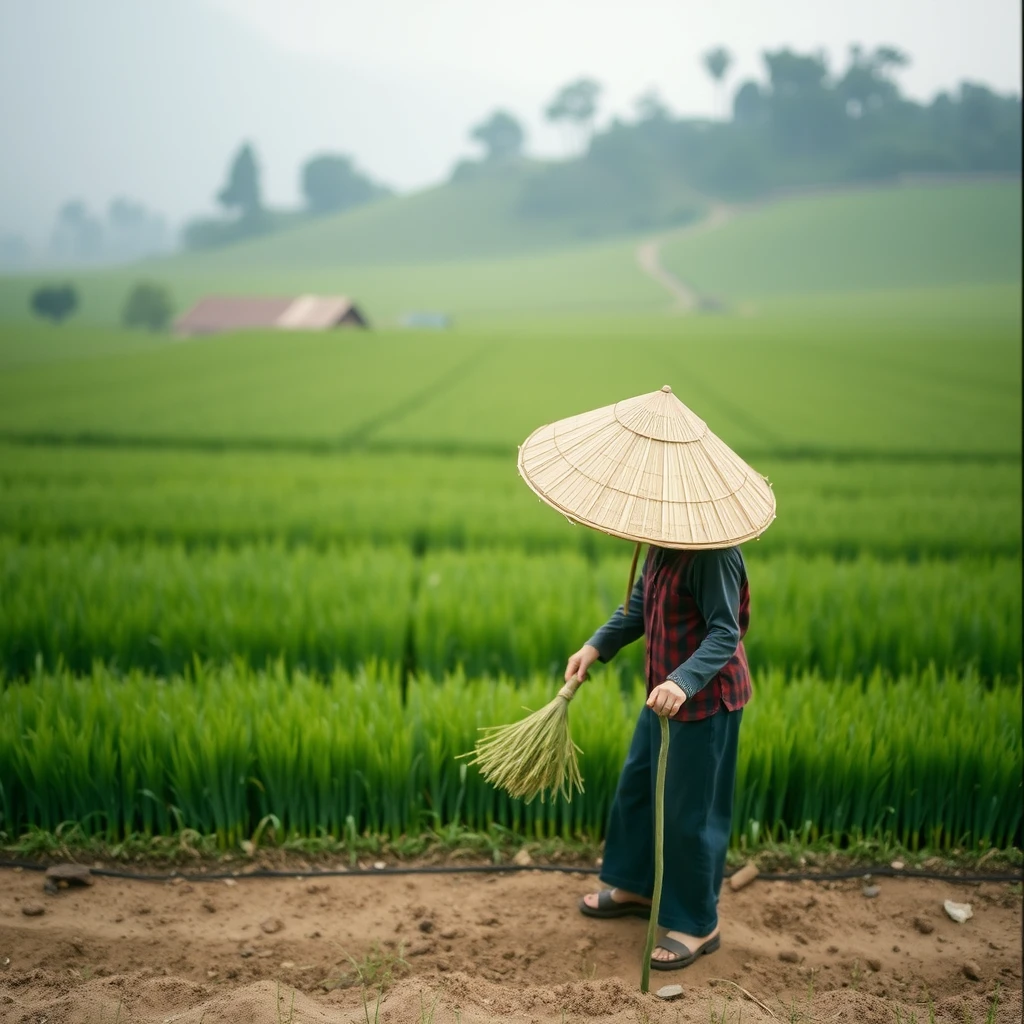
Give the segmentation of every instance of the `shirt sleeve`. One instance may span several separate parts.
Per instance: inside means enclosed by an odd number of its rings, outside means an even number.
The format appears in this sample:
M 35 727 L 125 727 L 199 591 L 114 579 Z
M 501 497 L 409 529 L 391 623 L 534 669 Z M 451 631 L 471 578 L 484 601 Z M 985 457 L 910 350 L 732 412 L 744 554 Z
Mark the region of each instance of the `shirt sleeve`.
M 708 684 L 736 652 L 740 640 L 739 613 L 741 586 L 746 574 L 742 556 L 738 548 L 702 551 L 691 562 L 688 585 L 707 626 L 706 635 L 696 650 L 685 662 L 670 673 L 668 678 L 679 686 L 690 699 Z
M 605 625 L 600 628 L 586 643 L 599 651 L 599 660 L 603 663 L 609 661 L 625 646 L 641 637 L 644 633 L 643 597 L 644 591 L 644 575 L 642 570 L 640 576 L 635 583 L 630 595 L 628 611 L 621 604 L 616 610 Z

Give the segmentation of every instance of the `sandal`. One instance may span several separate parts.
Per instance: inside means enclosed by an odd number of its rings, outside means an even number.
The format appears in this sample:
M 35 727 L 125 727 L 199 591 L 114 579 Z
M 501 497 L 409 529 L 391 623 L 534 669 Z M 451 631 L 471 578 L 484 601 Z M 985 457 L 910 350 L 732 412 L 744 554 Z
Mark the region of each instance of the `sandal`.
M 712 937 L 692 952 L 686 945 L 679 941 L 666 937 L 658 942 L 657 947 L 677 955 L 670 959 L 651 959 L 651 968 L 657 970 L 674 970 L 688 966 L 697 960 L 700 956 L 712 953 L 720 947 L 720 934 Z
M 588 906 L 581 897 L 579 904 L 579 910 L 585 915 L 597 918 L 616 918 L 630 916 L 635 916 L 650 919 L 650 906 L 636 901 L 628 901 L 624 902 L 616 901 L 612 898 L 612 890 L 603 890 L 598 895 L 598 904 L 596 908 Z

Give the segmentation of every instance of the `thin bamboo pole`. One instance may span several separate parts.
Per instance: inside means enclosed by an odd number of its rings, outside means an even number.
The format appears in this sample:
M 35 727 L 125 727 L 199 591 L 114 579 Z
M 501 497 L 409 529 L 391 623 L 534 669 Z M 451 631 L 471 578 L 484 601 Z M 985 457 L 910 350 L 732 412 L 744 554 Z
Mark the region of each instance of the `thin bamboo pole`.
M 667 760 L 670 740 L 669 721 L 666 716 L 659 716 L 661 736 L 657 767 L 655 802 L 655 870 L 651 909 L 642 967 L 641 993 L 648 994 L 651 965 L 651 959 L 654 949 L 659 916 L 664 864 L 664 798 L 667 768 Z
M 629 612 L 630 600 L 635 578 L 637 564 L 642 542 L 637 542 L 634 549 L 629 574 L 629 578 L 622 610 L 626 615 Z

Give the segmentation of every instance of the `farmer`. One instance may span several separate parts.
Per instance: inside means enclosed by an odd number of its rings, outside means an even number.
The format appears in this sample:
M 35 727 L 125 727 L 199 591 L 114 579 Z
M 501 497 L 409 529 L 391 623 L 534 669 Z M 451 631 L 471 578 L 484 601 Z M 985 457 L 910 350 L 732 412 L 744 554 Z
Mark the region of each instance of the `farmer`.
M 601 878 L 611 888 L 582 897 L 579 910 L 592 917 L 649 916 L 654 878 L 654 798 L 656 765 L 660 742 L 659 714 L 669 718 L 671 735 L 665 792 L 664 835 L 665 869 L 658 923 L 669 931 L 652 953 L 652 969 L 680 969 L 720 947 L 717 907 L 730 831 L 741 710 L 751 697 L 750 675 L 742 640 L 749 622 L 749 590 L 744 560 L 738 547 L 705 550 L 676 550 L 651 546 L 625 611 L 622 605 L 579 651 L 569 658 L 564 678 L 584 680 L 594 661 L 608 662 L 622 647 L 647 635 L 646 672 L 648 698 L 637 723 L 610 812 Z

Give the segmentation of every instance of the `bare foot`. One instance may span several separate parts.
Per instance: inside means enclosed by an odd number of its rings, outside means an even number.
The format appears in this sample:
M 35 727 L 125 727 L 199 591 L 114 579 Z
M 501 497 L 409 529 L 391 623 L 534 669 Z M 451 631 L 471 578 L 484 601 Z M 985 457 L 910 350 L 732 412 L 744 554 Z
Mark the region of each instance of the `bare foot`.
M 614 902 L 619 903 L 625 903 L 634 902 L 646 905 L 650 905 L 651 899 L 620 889 L 614 888 L 611 891 L 611 897 Z M 597 909 L 598 903 L 599 893 L 589 893 L 583 897 L 585 905 L 593 909 Z
M 666 937 L 673 939 L 685 945 L 692 953 L 720 932 L 717 927 L 714 931 L 703 937 L 695 936 L 676 931 L 668 931 Z M 652 960 L 669 960 L 676 959 L 679 954 L 669 951 L 657 945 L 652 954 Z

